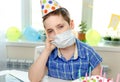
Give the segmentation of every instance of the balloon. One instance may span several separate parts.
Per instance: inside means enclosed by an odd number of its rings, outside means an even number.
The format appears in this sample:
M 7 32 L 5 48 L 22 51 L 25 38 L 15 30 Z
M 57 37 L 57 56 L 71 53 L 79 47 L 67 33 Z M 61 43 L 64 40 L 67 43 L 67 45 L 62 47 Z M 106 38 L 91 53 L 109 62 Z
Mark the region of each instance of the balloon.
M 40 35 L 36 30 L 29 26 L 30 27 L 26 27 L 23 32 L 24 37 L 28 40 L 31 41 L 39 41 L 40 39 Z
M 21 35 L 21 33 L 17 27 L 11 27 L 7 29 L 6 36 L 9 41 L 14 41 L 18 40 Z
M 87 31 L 86 34 L 86 40 L 88 44 L 92 46 L 96 46 L 100 41 L 101 40 L 101 36 L 96 30 L 92 29 L 91 29 Z
M 40 36 L 40 41 L 45 41 L 46 39 L 46 35 L 44 30 L 39 30 L 38 32 Z

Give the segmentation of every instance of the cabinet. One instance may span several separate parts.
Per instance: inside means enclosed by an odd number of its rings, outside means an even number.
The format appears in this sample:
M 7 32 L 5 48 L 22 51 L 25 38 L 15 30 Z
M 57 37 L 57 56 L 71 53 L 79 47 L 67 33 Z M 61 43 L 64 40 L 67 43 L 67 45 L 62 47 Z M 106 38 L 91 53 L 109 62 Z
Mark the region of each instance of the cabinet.
M 107 65 L 108 65 L 107 76 L 110 78 L 114 78 L 115 81 L 116 78 L 118 73 L 120 73 L 120 48 L 118 45 L 117 47 L 111 46 L 105 46 L 107 47 L 103 46 L 98 46 L 100 47 L 94 47 L 94 48 L 100 55 L 103 59 L 103 60 L 102 64 Z
M 29 60 L 33 60 L 35 52 L 35 47 L 40 45 L 44 45 L 44 43 L 38 43 L 28 42 L 30 43 L 26 42 L 21 42 L 19 43 L 15 42 L 17 43 L 13 42 L 8 42 L 6 46 L 7 56 L 7 58 L 14 59 L 20 59 Z
M 40 45 L 44 45 L 44 43 L 40 43 L 26 42 L 19 42 L 21 43 L 17 42 L 7 42 L 6 47 L 7 61 L 6 69 L 10 69 L 9 70 L 13 69 L 20 70 L 28 71 L 29 68 L 33 62 L 35 53 L 35 47 Z

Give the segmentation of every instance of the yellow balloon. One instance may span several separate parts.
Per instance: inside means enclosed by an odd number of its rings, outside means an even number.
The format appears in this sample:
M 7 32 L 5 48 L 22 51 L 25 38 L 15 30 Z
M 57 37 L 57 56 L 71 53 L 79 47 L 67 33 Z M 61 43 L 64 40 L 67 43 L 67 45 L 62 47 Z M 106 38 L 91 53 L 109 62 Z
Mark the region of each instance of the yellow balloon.
M 98 43 L 99 43 L 101 39 L 101 35 L 95 30 L 93 29 L 91 29 L 87 31 L 86 34 L 86 40 L 89 45 L 94 46 L 98 45 Z
M 21 33 L 17 27 L 12 27 L 8 28 L 8 29 L 6 33 L 6 36 L 9 41 L 17 41 L 21 35 Z

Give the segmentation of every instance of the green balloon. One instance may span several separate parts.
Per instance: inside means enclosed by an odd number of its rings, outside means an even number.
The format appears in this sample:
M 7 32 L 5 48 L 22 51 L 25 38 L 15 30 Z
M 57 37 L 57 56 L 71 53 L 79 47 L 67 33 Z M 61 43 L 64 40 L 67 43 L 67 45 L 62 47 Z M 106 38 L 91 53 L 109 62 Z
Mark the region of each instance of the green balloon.
M 95 30 L 93 29 L 91 29 L 87 31 L 86 34 L 86 40 L 89 45 L 93 46 L 97 46 L 101 39 L 101 35 Z
M 21 35 L 21 33 L 17 27 L 12 27 L 8 28 L 8 29 L 6 33 L 6 36 L 9 41 L 17 41 Z

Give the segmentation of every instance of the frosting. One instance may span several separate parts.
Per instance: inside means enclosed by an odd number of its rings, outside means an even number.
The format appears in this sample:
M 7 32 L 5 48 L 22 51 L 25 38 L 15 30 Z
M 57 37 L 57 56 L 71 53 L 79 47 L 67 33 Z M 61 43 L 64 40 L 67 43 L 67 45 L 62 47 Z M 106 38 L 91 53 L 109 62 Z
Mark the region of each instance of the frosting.
M 72 81 L 73 82 L 112 82 L 112 80 L 110 79 L 105 78 L 98 75 L 94 75 L 96 76 L 86 77 L 82 77 L 76 80 Z

